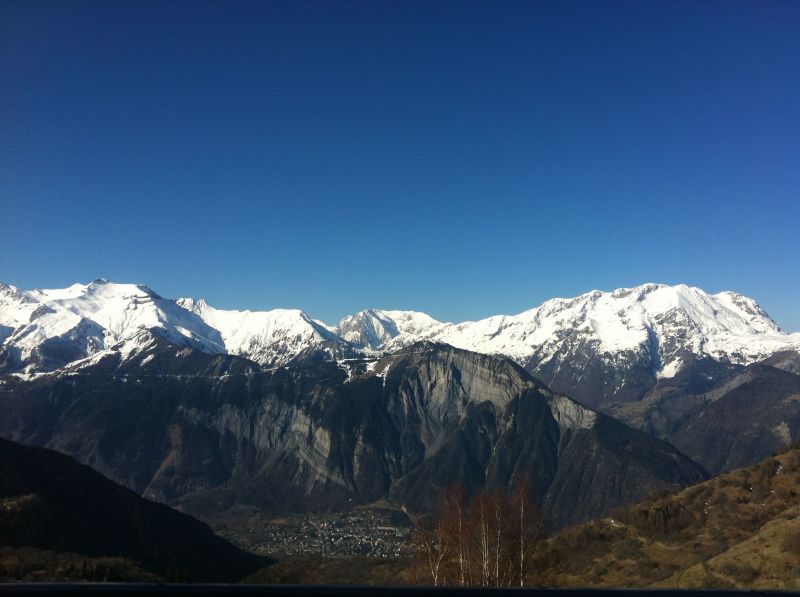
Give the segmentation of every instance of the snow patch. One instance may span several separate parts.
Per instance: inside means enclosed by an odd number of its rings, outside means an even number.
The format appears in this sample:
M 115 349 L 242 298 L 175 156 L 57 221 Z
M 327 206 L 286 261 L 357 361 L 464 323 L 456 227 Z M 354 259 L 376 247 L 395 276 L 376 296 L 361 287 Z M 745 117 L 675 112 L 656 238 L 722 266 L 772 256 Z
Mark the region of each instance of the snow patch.
M 663 367 L 657 373 L 657 378 L 672 378 L 679 372 L 683 365 L 682 359 L 676 358 L 669 363 Z

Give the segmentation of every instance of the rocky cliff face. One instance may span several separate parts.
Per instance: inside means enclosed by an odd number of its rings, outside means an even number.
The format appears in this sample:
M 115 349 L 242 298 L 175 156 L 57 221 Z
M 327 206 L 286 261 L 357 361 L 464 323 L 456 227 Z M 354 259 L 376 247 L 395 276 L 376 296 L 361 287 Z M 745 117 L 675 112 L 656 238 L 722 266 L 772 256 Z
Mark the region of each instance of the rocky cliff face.
M 394 367 L 395 376 L 389 375 L 386 384 L 404 406 L 420 404 L 420 397 L 428 398 L 428 407 L 413 418 L 422 421 L 421 429 L 437 428 L 436 443 L 428 458 L 393 485 L 392 495 L 420 510 L 432 508 L 437 495 L 453 484 L 463 485 L 469 492 L 482 488 L 508 490 L 516 484 L 530 479 L 533 491 L 553 514 L 555 523 L 561 525 L 608 512 L 618 503 L 628 503 L 640 498 L 644 487 L 653 488 L 671 483 L 690 484 L 703 473 L 670 445 L 633 430 L 566 397 L 552 392 L 508 361 L 440 346 L 434 358 L 423 345 L 401 352 Z
M 548 390 L 512 361 L 428 343 L 416 344 L 380 360 L 345 360 L 264 371 L 248 360 L 228 355 L 210 355 L 154 336 L 136 352 L 123 355 L 110 350 L 73 368 L 29 379 L 7 376 L 0 383 L 0 436 L 65 451 L 110 477 L 148 495 L 203 514 L 226 509 L 237 503 L 251 504 L 268 511 L 335 510 L 388 497 L 411 512 L 426 512 L 449 486 L 459 483 L 472 492 L 482 487 L 506 489 L 524 480 L 551 510 L 555 524 L 561 525 L 608 512 L 611 508 L 639 499 L 655 488 L 686 485 L 704 478 L 703 470 L 668 444 L 629 428 Z

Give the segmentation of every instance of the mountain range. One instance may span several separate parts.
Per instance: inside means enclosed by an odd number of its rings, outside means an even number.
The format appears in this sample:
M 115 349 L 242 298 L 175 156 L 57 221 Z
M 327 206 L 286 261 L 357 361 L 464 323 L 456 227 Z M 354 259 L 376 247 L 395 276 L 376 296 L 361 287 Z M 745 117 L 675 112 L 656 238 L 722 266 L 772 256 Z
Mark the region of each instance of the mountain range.
M 593 291 L 572 299 L 553 299 L 517 315 L 498 315 L 474 322 L 442 323 L 421 312 L 368 309 L 346 317 L 334 326 L 313 319 L 301 310 L 239 311 L 216 309 L 201 299 L 164 299 L 145 285 L 119 284 L 100 279 L 86 285 L 76 284 L 64 289 L 26 291 L 0 283 L 0 340 L 2 344 L 2 371 L 31 373 L 52 370 L 107 349 L 135 351 L 138 331 L 148 328 L 171 341 L 210 353 L 240 355 L 266 367 L 284 366 L 317 352 L 328 355 L 388 353 L 425 339 L 481 353 L 508 356 L 551 385 L 560 386 L 568 375 L 561 371 L 580 362 L 587 371 L 584 377 L 602 382 L 601 397 L 587 402 L 638 396 L 647 381 L 673 377 L 692 360 L 707 357 L 722 362 L 745 365 L 762 360 L 778 352 L 800 348 L 800 333 L 786 334 L 754 300 L 730 291 L 711 295 L 695 287 L 651 284 L 608 292 Z M 584 392 L 580 381 L 571 388 L 570 395 Z M 608 367 L 627 374 L 607 375 Z M 597 383 L 588 382 L 597 394 Z
M 521 481 L 529 483 L 557 526 L 574 523 L 639 500 L 654 489 L 682 487 L 722 471 L 754 463 L 800 436 L 800 335 L 783 332 L 755 301 L 729 291 L 713 295 L 685 286 L 649 285 L 549 301 L 525 313 L 457 324 L 443 323 L 419 312 L 366 310 L 328 326 L 298 310 L 228 311 L 213 308 L 201 299 L 165 299 L 146 286 L 97 281 L 64 289 L 24 291 L 10 286 L 0 286 L 0 436 L 65 452 L 136 492 L 180 507 L 208 520 L 240 504 L 269 512 L 291 509 L 329 511 L 387 499 L 411 514 L 429 511 L 448 486 L 508 490 Z

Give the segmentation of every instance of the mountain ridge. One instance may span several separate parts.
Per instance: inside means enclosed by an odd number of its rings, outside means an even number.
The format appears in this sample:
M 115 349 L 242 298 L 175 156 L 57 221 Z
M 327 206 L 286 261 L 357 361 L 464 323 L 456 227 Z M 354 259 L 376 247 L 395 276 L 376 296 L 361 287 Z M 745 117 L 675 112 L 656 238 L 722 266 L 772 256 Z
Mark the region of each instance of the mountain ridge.
M 132 339 L 140 329 L 149 329 L 174 343 L 190 346 L 211 354 L 236 354 L 266 367 L 281 367 L 308 358 L 331 360 L 356 353 L 374 355 L 389 353 L 420 340 L 433 340 L 476 352 L 508 356 L 560 392 L 577 398 L 589 406 L 641 398 L 659 379 L 672 377 L 695 359 L 709 357 L 721 362 L 747 365 L 787 350 L 800 350 L 800 333 L 786 334 L 754 300 L 729 290 L 711 295 L 696 287 L 649 284 L 606 292 L 592 291 L 570 299 L 555 298 L 516 315 L 498 315 L 475 321 L 456 323 L 439 322 L 423 312 L 368 309 L 343 318 L 335 327 L 314 319 L 300 309 L 277 309 L 266 311 L 217 310 L 202 299 L 164 299 L 145 285 L 118 284 L 100 278 L 86 285 L 76 284 L 65 289 L 26 291 L 0 284 L 0 373 L 50 371 Z

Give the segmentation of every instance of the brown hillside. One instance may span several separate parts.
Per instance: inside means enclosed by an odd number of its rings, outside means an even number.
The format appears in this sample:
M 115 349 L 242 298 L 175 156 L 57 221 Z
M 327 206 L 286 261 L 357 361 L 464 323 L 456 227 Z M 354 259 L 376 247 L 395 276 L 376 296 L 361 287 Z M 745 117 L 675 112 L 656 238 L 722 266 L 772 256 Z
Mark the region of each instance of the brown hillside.
M 534 584 L 554 586 L 655 587 L 666 588 L 716 587 L 800 589 L 800 449 L 795 448 L 748 468 L 740 469 L 686 489 L 676 495 L 656 497 L 640 504 L 619 510 L 611 517 L 566 529 L 548 541 L 540 552 Z

